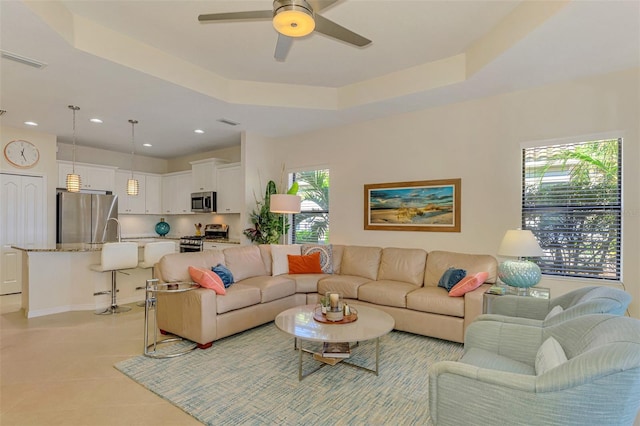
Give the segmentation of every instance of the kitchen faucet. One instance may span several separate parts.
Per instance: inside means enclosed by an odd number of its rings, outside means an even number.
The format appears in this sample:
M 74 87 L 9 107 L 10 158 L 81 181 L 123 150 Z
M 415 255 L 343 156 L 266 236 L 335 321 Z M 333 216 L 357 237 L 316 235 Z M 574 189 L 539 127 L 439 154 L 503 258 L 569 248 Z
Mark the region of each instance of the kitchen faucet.
M 108 226 L 109 222 L 109 221 L 114 220 L 117 224 L 117 230 L 118 238 L 118 242 L 121 242 L 121 225 L 118 219 L 113 217 L 110 217 L 107 221 L 105 227 L 105 233 L 106 235 L 106 230 Z

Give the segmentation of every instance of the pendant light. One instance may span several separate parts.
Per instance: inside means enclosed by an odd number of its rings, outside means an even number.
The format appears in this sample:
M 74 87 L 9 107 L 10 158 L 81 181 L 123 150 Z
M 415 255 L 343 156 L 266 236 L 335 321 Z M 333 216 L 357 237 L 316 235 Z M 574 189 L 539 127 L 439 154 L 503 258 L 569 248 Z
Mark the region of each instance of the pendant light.
M 67 191 L 72 192 L 80 192 L 81 180 L 79 175 L 75 173 L 76 149 L 76 111 L 80 110 L 80 107 L 72 105 L 69 105 L 68 108 L 72 110 L 73 114 L 73 138 L 72 161 L 72 173 L 66 175 L 66 187 Z
M 126 188 L 127 195 L 138 196 L 139 185 L 138 180 L 134 178 L 133 174 L 134 166 L 135 142 L 134 126 L 139 122 L 136 120 L 131 119 L 127 121 L 131 124 L 132 128 L 131 139 L 132 146 L 131 157 L 131 176 L 129 180 L 128 178 L 127 185 L 127 190 Z

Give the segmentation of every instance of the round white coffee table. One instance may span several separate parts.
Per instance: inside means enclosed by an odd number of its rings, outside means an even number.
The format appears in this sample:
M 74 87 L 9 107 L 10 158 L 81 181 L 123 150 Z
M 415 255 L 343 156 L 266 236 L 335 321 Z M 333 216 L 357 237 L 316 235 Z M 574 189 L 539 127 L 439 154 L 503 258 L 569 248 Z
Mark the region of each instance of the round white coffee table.
M 306 305 L 289 309 L 278 314 L 274 321 L 278 328 L 294 337 L 294 348 L 299 351 L 298 376 L 300 380 L 316 370 L 304 375 L 302 373 L 302 352 L 314 354 L 314 351 L 307 350 L 302 347 L 302 341 L 337 343 L 345 342 L 354 343 L 374 339 L 376 340 L 375 369 L 371 369 L 344 361 L 344 363 L 378 375 L 379 369 L 379 338 L 392 330 L 395 324 L 394 319 L 387 313 L 378 309 L 364 306 L 356 306 L 358 320 L 344 324 L 336 324 L 319 322 L 313 318 L 316 305 Z M 321 363 L 318 369 L 327 364 Z

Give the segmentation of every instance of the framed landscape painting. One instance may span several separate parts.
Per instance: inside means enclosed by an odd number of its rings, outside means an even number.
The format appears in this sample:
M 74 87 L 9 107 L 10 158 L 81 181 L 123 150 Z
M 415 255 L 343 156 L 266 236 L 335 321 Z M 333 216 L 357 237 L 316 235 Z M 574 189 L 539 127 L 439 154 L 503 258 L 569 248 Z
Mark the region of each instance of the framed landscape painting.
M 460 232 L 461 201 L 461 179 L 452 179 L 379 184 L 368 184 L 364 186 L 364 230 L 391 230 L 441 232 Z

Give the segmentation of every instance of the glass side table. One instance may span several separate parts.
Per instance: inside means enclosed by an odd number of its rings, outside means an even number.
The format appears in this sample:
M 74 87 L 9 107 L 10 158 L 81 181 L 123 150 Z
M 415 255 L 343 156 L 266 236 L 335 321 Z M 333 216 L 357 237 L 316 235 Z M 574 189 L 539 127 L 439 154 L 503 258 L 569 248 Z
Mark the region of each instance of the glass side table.
M 483 313 L 491 313 L 492 309 L 491 308 L 492 303 L 498 298 L 506 296 L 531 297 L 541 299 L 550 299 L 550 288 L 538 287 L 520 288 L 508 286 L 500 286 L 506 289 L 504 294 L 498 294 L 490 293 L 490 289 L 483 294 Z
M 157 310 L 156 297 L 156 293 L 177 293 L 190 291 L 200 287 L 197 283 L 189 282 L 164 283 L 160 284 L 158 279 L 148 279 L 146 283 L 144 331 L 144 355 L 153 358 L 171 358 L 183 355 L 193 350 L 198 346 L 194 343 L 176 352 L 166 352 L 158 353 L 158 346 L 160 345 L 185 340 L 177 336 L 158 341 Z M 151 313 L 153 307 L 154 316 L 153 325 L 154 329 L 153 334 L 153 341 L 149 343 L 149 320 Z

